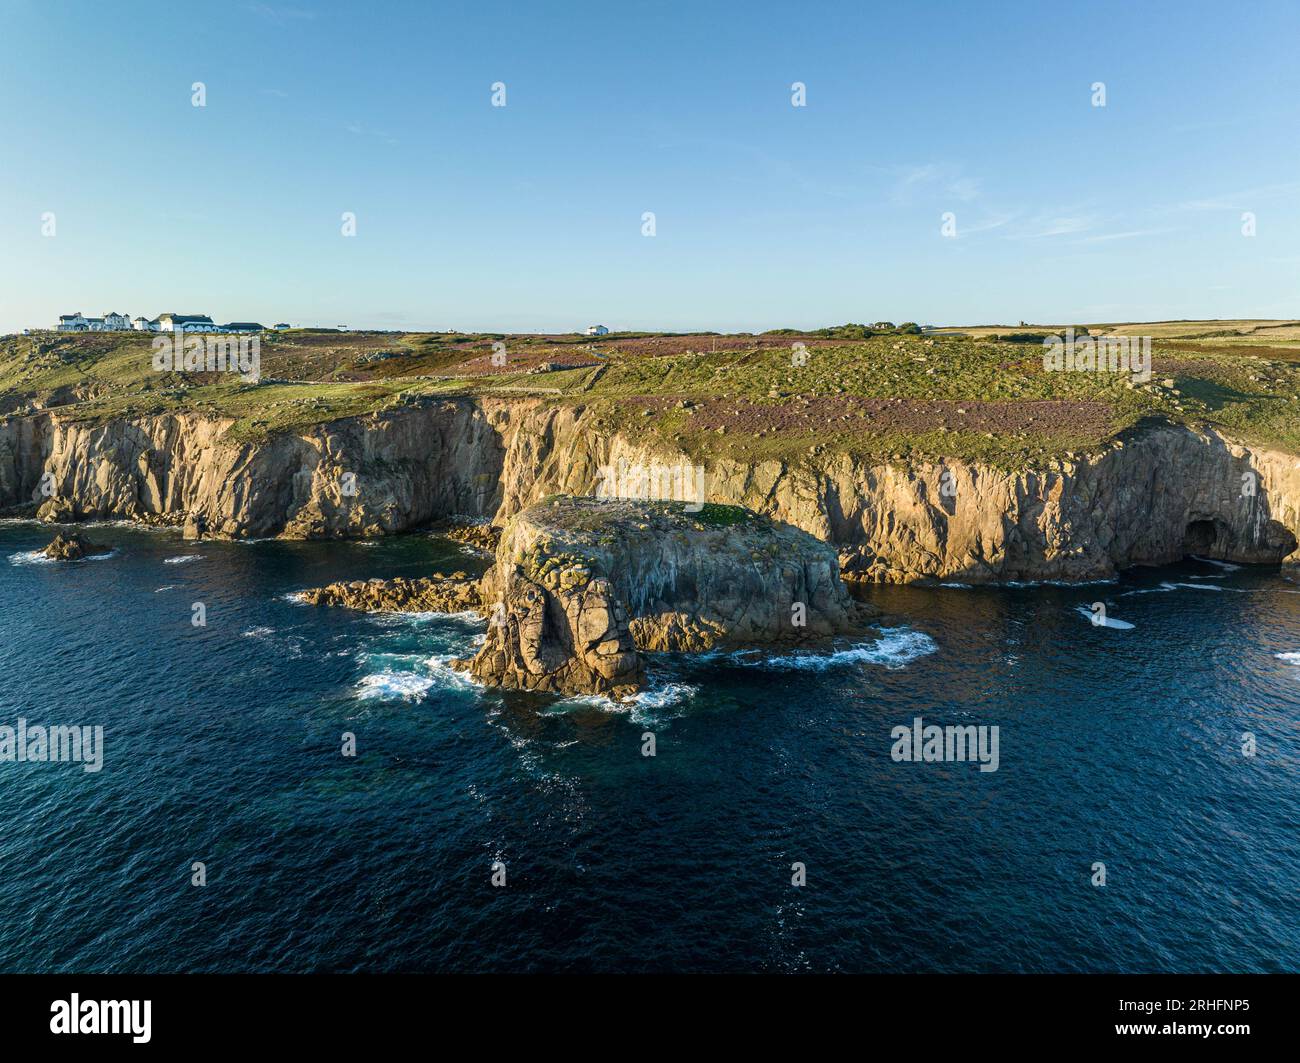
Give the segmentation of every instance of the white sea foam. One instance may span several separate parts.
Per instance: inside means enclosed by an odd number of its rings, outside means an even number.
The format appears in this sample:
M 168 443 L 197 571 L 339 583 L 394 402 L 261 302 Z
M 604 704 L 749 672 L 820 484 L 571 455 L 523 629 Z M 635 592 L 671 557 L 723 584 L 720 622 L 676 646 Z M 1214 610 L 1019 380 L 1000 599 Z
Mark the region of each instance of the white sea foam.
M 455 654 L 433 655 L 427 659 L 426 664 L 432 675 L 434 681 L 444 687 L 455 687 L 466 688 L 484 686 L 481 682 L 469 673 L 460 671 L 452 667 L 450 662 L 459 656 Z
M 649 722 L 651 714 L 676 707 L 690 700 L 699 692 L 699 686 L 680 682 L 652 682 L 646 689 L 617 701 L 604 694 L 572 695 L 557 701 L 557 709 L 588 706 L 614 713 L 627 713 L 631 719 L 641 722 Z
M 1094 626 L 1110 628 L 1116 630 L 1131 630 L 1135 628 L 1135 624 L 1107 616 L 1099 623 Z M 1094 616 L 1092 611 L 1088 606 L 1081 605 L 1075 610 L 1092 621 Z
M 1167 593 L 1182 589 L 1186 589 L 1215 592 L 1251 593 L 1248 588 L 1225 587 L 1220 585 L 1208 583 L 1178 582 L 1163 581 L 1156 587 L 1136 589 L 1124 592 L 1119 596 L 1132 596 L 1159 593 Z M 1208 579 L 1223 578 L 1223 577 L 1208 576 L 1203 578 Z
M 872 642 L 826 653 L 803 652 L 774 656 L 763 656 L 757 651 L 744 651 L 732 655 L 731 660 L 747 666 L 766 668 L 820 671 L 852 664 L 878 664 L 890 668 L 900 668 L 923 656 L 937 652 L 938 646 L 928 634 L 908 628 L 881 628 L 881 637 Z
M 274 628 L 263 626 L 258 626 L 246 630 L 241 633 L 243 637 L 262 638 L 266 638 L 274 633 Z
M 399 672 L 387 671 L 363 677 L 358 685 L 358 697 L 364 700 L 396 700 L 419 701 L 435 684 L 435 679 L 430 676 L 425 676 L 410 672 Z
M 389 627 L 411 624 L 423 624 L 439 620 L 450 620 L 463 623 L 485 624 L 487 620 L 475 612 L 469 610 L 451 613 L 433 610 L 413 611 L 386 610 L 366 614 L 369 619 L 382 626 Z
M 477 612 L 470 610 L 458 611 L 460 612 L 434 614 L 441 617 L 465 623 L 481 624 L 486 623 L 486 619 Z
M 36 550 L 16 553 L 9 555 L 10 563 L 17 566 L 68 563 L 75 563 L 106 560 L 115 555 L 118 551 L 114 548 L 100 554 L 92 554 L 82 558 L 74 559 L 69 562 L 61 562 L 53 558 L 45 556 L 41 550 Z
M 1047 586 L 1060 587 L 1075 587 L 1097 585 L 1109 585 L 1119 582 L 1118 577 L 1101 579 L 1074 581 L 1051 579 L 1028 581 L 1005 581 L 999 585 L 1005 588 L 1021 589 Z
M 55 560 L 46 556 L 39 550 L 33 550 L 34 551 L 20 552 L 9 555 L 10 563 L 14 565 L 28 565 L 51 564 L 55 563 Z
M 378 661 L 387 662 L 422 662 L 428 659 L 424 654 L 416 653 L 401 653 L 371 652 L 367 651 L 356 654 L 360 660 L 367 663 Z
M 1276 658 L 1290 664 L 1300 665 L 1300 652 L 1283 652 L 1275 654 Z
M 671 707 L 693 698 L 701 689 L 696 685 L 677 682 L 670 682 L 658 687 L 653 686 L 636 694 L 623 699 L 625 704 L 632 704 L 645 709 L 661 709 Z
M 1197 561 L 1215 566 L 1230 572 L 1240 570 L 1242 566 L 1224 561 L 1193 555 L 1193 559 Z
M 1166 582 L 1162 582 L 1159 586 L 1150 588 L 1143 588 L 1124 592 L 1119 596 L 1133 596 L 1157 593 L 1166 593 L 1178 589 L 1174 584 Z
M 202 555 L 194 554 L 182 555 L 164 559 L 164 563 L 171 564 L 181 564 L 203 559 Z

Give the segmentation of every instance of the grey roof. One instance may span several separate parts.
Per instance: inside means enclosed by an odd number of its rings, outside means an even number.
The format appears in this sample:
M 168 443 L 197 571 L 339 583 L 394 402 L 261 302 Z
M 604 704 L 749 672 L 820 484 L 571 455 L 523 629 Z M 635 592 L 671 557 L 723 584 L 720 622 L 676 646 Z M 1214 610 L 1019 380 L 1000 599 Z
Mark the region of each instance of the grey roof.
M 219 327 L 229 329 L 260 330 L 265 329 L 260 323 L 250 322 L 231 322 Z
M 164 313 L 159 315 L 159 320 L 163 318 L 169 318 L 176 322 L 186 323 L 193 322 L 207 322 L 211 323 L 212 319 L 207 315 L 184 315 L 172 313 Z

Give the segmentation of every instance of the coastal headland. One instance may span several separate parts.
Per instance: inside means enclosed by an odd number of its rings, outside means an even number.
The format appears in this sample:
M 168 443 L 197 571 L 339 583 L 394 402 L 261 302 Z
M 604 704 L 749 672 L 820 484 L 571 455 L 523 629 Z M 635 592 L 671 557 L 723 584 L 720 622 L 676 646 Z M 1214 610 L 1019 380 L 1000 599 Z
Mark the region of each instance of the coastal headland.
M 1125 371 L 1053 371 L 1042 352 L 1055 327 L 1027 333 L 969 328 L 959 335 L 859 326 L 747 336 L 616 334 L 601 337 L 359 333 L 295 330 L 265 337 L 260 381 L 227 374 L 156 372 L 147 339 L 126 334 L 48 334 L 0 339 L 0 507 L 60 523 L 113 518 L 178 526 L 192 538 L 364 538 L 398 533 L 450 518 L 497 527 L 551 495 L 620 497 L 629 483 L 645 485 L 641 497 L 738 506 L 803 531 L 834 548 L 845 578 L 879 582 L 1107 579 L 1124 568 L 1197 556 L 1247 563 L 1295 562 L 1300 526 L 1300 324 L 1293 322 L 1187 322 L 1105 326 L 1109 333 L 1153 336 L 1149 381 Z

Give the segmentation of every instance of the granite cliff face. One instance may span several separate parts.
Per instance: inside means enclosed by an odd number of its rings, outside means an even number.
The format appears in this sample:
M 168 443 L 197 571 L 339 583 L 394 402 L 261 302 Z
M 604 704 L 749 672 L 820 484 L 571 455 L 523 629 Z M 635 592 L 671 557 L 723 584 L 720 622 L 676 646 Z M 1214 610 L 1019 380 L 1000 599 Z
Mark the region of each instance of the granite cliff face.
M 512 565 L 499 572 L 494 583 L 497 599 L 489 616 L 489 627 L 483 647 L 473 659 L 454 663 L 487 684 L 513 689 L 623 697 L 639 692 L 644 682 L 644 664 L 633 639 L 626 610 L 613 593 L 611 583 L 577 562 L 565 562 L 561 566 L 530 574 Z
M 637 441 L 596 430 L 582 407 L 544 404 L 541 400 L 454 399 L 347 419 L 259 443 L 231 441 L 227 422 L 194 414 L 156 416 L 92 426 L 46 413 L 0 420 L 0 507 L 38 506 L 48 520 L 127 519 L 184 525 L 189 536 L 318 538 L 371 536 L 398 532 L 454 515 L 502 523 L 551 493 L 592 494 L 609 465 L 692 465 L 663 440 Z M 708 501 L 744 505 L 835 545 L 848 577 L 899 583 L 931 576 L 966 581 L 1105 578 L 1130 565 L 1167 563 L 1189 553 L 1244 562 L 1300 561 L 1300 463 L 1295 455 L 1245 446 L 1211 431 L 1166 426 L 1146 429 L 1093 455 L 1010 472 L 976 464 L 871 464 L 836 453 L 809 455 L 797 462 L 711 462 L 704 471 Z
M 281 537 L 297 539 L 376 536 L 401 531 L 452 513 L 487 513 L 499 491 L 502 443 L 488 413 L 473 404 L 449 404 L 337 421 L 298 435 L 282 435 L 261 443 L 232 441 L 227 433 L 231 422 L 192 414 L 167 415 L 93 425 L 42 415 L 0 422 L 0 506 L 36 503 L 49 520 L 144 519 L 165 515 L 194 537 L 241 538 Z
M 536 504 L 514 517 L 503 533 L 494 569 L 483 578 L 482 595 L 491 617 L 484 646 L 467 667 L 480 680 L 509 688 L 623 695 L 639 690 L 645 674 L 639 650 L 701 651 L 716 647 L 799 641 L 860 630 L 867 612 L 850 598 L 840 578 L 835 550 L 804 532 L 735 507 L 708 506 L 694 514 L 681 504 L 557 497 Z

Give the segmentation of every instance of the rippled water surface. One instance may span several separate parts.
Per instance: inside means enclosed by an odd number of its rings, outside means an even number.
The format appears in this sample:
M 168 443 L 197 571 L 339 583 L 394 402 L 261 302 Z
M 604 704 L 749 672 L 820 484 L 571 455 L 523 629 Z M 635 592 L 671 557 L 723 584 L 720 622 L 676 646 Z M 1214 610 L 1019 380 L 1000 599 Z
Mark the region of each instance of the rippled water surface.
M 52 532 L 30 523 L 0 524 L 0 722 L 102 724 L 105 768 L 95 775 L 75 765 L 0 763 L 0 971 L 479 970 L 941 970 L 1300 970 L 1300 583 L 1280 572 L 1192 561 L 1091 587 L 873 589 L 880 627 L 824 650 L 653 659 L 651 689 L 631 705 L 484 692 L 446 665 L 471 651 L 484 626 L 475 617 L 368 616 L 295 604 L 293 591 L 333 580 L 482 567 L 455 543 L 418 535 L 376 544 L 185 544 L 176 534 L 98 525 L 88 534 L 116 548 L 107 558 L 57 566 L 32 556 Z M 1000 769 L 892 761 L 890 729 L 920 716 L 928 723 L 999 726 Z M 1091 623 L 1097 600 L 1125 627 Z M 342 732 L 356 733 L 358 756 L 340 756 Z M 207 886 L 189 885 L 193 861 L 207 864 Z M 505 862 L 506 888 L 490 885 L 492 862 Z M 790 886 L 792 863 L 806 864 L 807 886 Z M 657 735 L 657 756 L 641 756 L 645 731 Z M 193 602 L 205 603 L 207 626 L 191 625 Z M 1090 884 L 1094 862 L 1106 864 L 1106 887 Z M 1258 756 L 1242 756 L 1243 733 L 1256 736 Z

